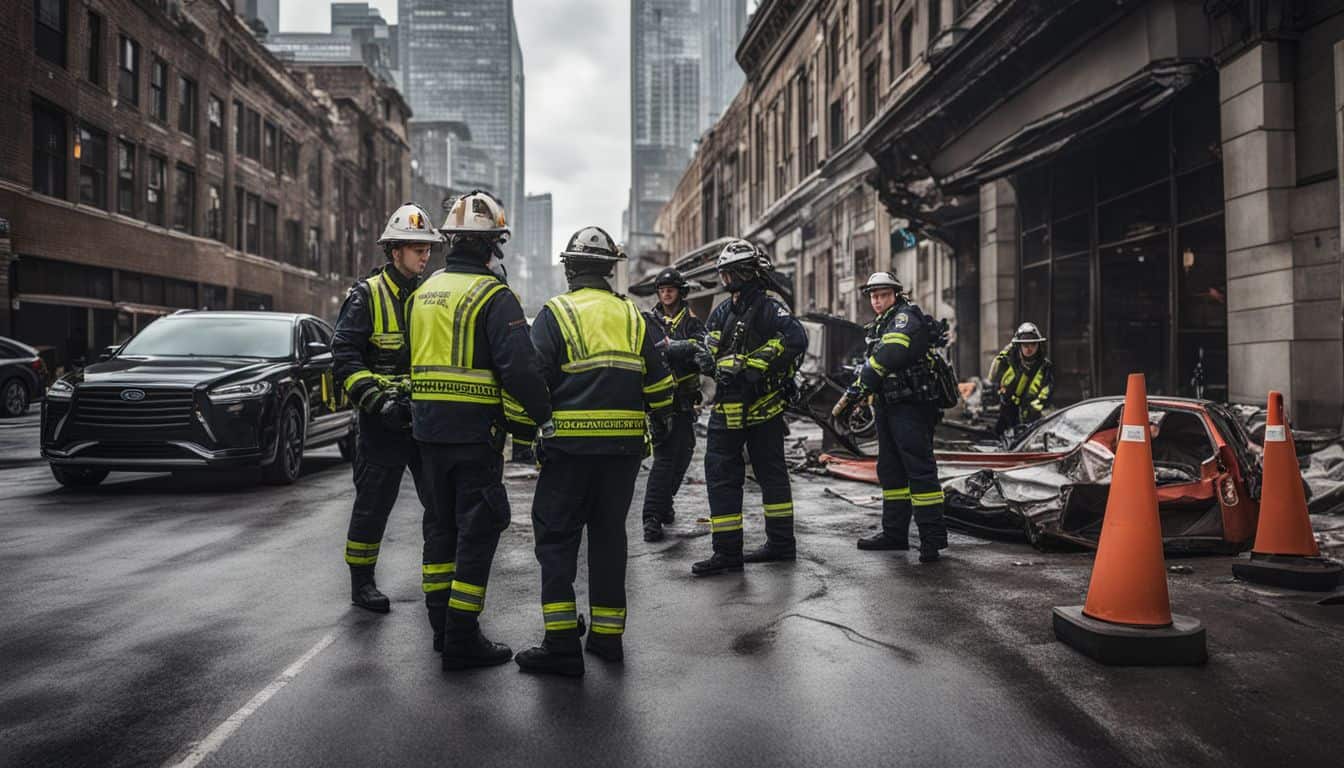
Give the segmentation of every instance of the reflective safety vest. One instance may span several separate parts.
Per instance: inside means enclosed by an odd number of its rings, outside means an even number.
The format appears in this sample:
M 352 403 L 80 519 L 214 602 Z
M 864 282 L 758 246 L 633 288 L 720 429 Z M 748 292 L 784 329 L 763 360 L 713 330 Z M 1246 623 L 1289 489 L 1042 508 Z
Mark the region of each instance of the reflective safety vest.
M 558 325 L 566 349 L 560 367 L 562 378 L 552 391 L 553 420 L 557 438 L 613 438 L 620 442 L 628 440 L 642 446 L 646 427 L 645 404 L 654 409 L 671 406 L 673 379 L 670 374 L 645 387 L 644 381 L 648 368 L 643 353 L 646 330 L 645 319 L 632 302 L 602 289 L 584 288 L 552 298 L 546 305 Z
M 411 340 L 411 388 L 413 401 L 433 401 L 493 405 L 502 403 L 501 389 L 493 370 L 478 363 L 475 358 L 476 322 L 481 311 L 491 297 L 507 287 L 494 276 L 448 272 L 442 272 L 433 276 L 415 292 L 410 316 Z
M 409 358 L 406 339 L 405 298 L 401 289 L 387 274 L 388 268 L 361 281 L 367 293 L 367 307 L 371 321 L 371 326 L 368 344 L 362 355 L 365 368 L 350 375 L 342 382 L 342 391 L 353 394 L 363 380 L 377 380 L 380 386 L 361 390 L 361 400 L 393 385 L 393 380 L 408 375 Z
M 1038 362 L 1034 371 L 1025 368 L 1019 369 L 1014 366 L 1010 347 L 1000 352 L 995 362 L 1000 367 L 998 385 L 1004 391 L 1006 399 L 1012 404 L 1020 407 L 1024 406 L 1038 412 L 1043 410 L 1051 394 L 1050 371 L 1051 362 L 1043 358 Z

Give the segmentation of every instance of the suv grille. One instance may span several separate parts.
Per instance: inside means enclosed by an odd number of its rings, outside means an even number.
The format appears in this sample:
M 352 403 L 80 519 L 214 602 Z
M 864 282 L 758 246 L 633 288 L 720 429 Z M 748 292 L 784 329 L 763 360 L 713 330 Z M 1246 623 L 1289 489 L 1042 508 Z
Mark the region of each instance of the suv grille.
M 81 387 L 75 399 L 75 423 L 87 427 L 149 429 L 188 427 L 193 423 L 194 395 L 190 390 L 160 390 L 144 389 L 144 399 L 136 401 L 122 399 L 121 392 L 135 387 L 119 387 L 85 388 Z

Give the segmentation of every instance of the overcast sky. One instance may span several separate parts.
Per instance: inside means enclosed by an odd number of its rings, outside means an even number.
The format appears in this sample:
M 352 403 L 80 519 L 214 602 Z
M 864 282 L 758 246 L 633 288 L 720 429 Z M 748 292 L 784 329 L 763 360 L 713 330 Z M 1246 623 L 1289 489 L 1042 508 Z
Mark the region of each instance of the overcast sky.
M 570 234 L 584 225 L 597 224 L 619 238 L 629 182 L 629 0 L 515 0 L 515 12 L 523 54 L 526 83 L 525 178 L 527 194 L 552 193 L 554 202 L 553 250 L 559 252 Z M 281 0 L 281 31 L 329 31 L 329 0 Z M 391 24 L 396 22 L 397 0 L 370 0 Z

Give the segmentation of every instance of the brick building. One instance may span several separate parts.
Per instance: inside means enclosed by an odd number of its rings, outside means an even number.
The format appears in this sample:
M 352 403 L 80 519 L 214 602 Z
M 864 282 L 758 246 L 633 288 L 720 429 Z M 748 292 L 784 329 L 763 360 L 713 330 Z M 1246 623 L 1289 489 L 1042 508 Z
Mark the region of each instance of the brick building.
M 723 234 L 744 235 L 765 246 L 794 279 L 798 306 L 861 320 L 867 315 L 853 287 L 872 268 L 893 268 L 925 309 L 956 320 L 953 356 L 962 376 L 983 374 L 1020 321 L 1036 321 L 1050 339 L 1058 403 L 1122 392 L 1126 373 L 1143 371 L 1151 392 L 1262 404 L 1269 389 L 1282 390 L 1299 425 L 1338 427 L 1344 416 L 1344 273 L 1341 269 L 1340 138 L 1344 127 L 1344 2 L 1151 0 L 1117 3 L 1112 0 L 763 0 L 736 55 L 749 78 L 733 107 L 743 112 L 733 136 L 708 135 L 659 222 L 673 259 Z M 737 210 L 738 220 L 713 224 L 724 210 Z
M 333 319 L 345 287 L 374 259 L 380 225 L 410 186 L 406 122 L 410 112 L 398 95 L 359 66 L 288 68 L 271 55 L 223 1 L 202 0 L 187 6 L 151 0 L 21 0 L 1 19 L 0 134 L 0 217 L 9 222 L 10 242 L 0 261 L 8 280 L 0 331 L 44 349 L 56 367 L 66 367 L 104 346 L 122 341 L 156 317 L 179 308 L 258 308 L 309 312 Z

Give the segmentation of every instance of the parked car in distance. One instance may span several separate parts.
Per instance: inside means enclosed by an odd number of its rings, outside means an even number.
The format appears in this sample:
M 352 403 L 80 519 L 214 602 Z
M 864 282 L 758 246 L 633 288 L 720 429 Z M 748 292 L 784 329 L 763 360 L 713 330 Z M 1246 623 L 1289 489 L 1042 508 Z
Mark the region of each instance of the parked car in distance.
M 353 421 L 349 403 L 332 374 L 331 326 L 311 315 L 268 312 L 181 311 L 151 323 L 108 357 L 56 380 L 47 392 L 41 418 L 41 450 L 60 484 L 82 488 L 99 484 L 111 471 L 170 471 L 187 469 L 260 467 L 268 483 L 289 484 L 297 479 L 305 450 L 336 443 L 347 460 L 353 449 Z
M 15 418 L 26 413 L 30 404 L 43 398 L 48 378 L 48 370 L 37 349 L 7 337 L 0 337 L 0 417 Z

